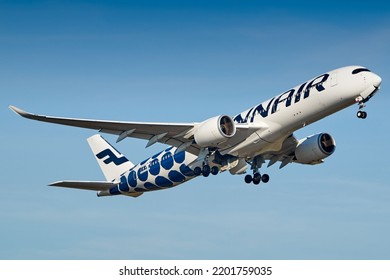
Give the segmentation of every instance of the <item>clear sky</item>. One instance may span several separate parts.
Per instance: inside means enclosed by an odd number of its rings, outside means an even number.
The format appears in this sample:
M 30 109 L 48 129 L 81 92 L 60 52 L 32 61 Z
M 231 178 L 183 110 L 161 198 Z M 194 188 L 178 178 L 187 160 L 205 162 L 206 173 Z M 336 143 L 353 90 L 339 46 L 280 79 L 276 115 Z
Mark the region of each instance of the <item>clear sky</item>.
M 390 128 L 388 115 L 389 93 L 390 7 L 387 1 L 290 1 L 0 1 L 0 108 L 1 130 L 0 259 L 390 259 L 390 215 L 389 150 Z M 356 105 L 296 132 L 298 139 L 319 132 L 330 132 L 337 141 L 337 151 L 320 166 L 289 165 L 280 171 L 276 165 L 265 171 L 271 175 L 270 183 L 257 187 L 245 184 L 242 177 L 226 173 L 206 178 L 198 178 L 172 189 L 148 193 L 137 199 L 122 197 L 97 198 L 94 192 L 47 187 L 49 183 L 59 180 L 100 180 L 104 178 L 85 141 L 94 131 L 35 122 L 20 118 L 7 108 L 11 104 L 35 113 L 61 116 L 136 121 L 181 122 L 201 121 L 220 114 L 234 115 L 246 109 L 324 72 L 347 65 L 364 65 L 383 78 L 382 90 L 367 105 L 368 119 L 356 119 Z M 159 144 L 145 150 L 146 141 L 127 139 L 114 146 L 136 163 L 166 147 Z M 106 139 L 115 144 L 116 136 L 106 135 Z

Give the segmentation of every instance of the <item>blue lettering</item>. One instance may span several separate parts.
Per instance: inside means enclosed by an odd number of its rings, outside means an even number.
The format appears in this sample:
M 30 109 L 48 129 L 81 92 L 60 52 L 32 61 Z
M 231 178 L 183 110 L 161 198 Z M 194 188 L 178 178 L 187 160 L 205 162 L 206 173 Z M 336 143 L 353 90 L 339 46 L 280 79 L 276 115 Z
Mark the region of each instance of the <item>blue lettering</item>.
M 251 121 L 252 123 L 254 120 L 254 118 L 257 112 L 259 114 L 264 118 L 268 116 L 269 109 L 270 111 L 271 104 L 275 98 L 272 98 L 269 102 L 266 109 L 264 109 L 263 104 L 259 104 L 255 109 L 252 114 Z
M 245 123 L 244 119 L 243 119 L 241 114 L 237 115 L 234 119 L 234 122 L 239 123 Z
M 246 123 L 248 120 L 250 114 L 254 108 L 251 108 L 247 113 L 244 119 L 242 116 L 242 114 L 237 115 L 234 119 L 235 122 L 240 123 Z
M 314 88 L 319 92 L 325 90 L 323 83 L 329 78 L 329 74 L 323 74 L 314 79 L 308 83 L 306 82 L 300 85 L 296 92 L 295 89 L 291 89 L 285 92 L 277 97 L 272 98 L 268 103 L 265 110 L 263 103 L 260 104 L 256 107 L 252 107 L 246 114 L 244 119 L 241 113 L 234 118 L 235 123 L 241 123 L 254 122 L 255 114 L 260 114 L 264 118 L 268 117 L 271 108 L 271 113 L 272 114 L 278 111 L 279 104 L 284 102 L 286 108 L 291 106 L 294 94 L 295 93 L 294 104 L 301 101 L 301 97 L 302 91 L 304 94 L 303 99 L 309 98 L 311 89 Z M 273 104 L 272 109 L 270 104 Z
M 289 107 L 291 104 L 292 95 L 294 94 L 295 90 L 293 89 L 290 90 L 282 94 L 278 97 L 276 98 L 272 109 L 271 114 L 275 113 L 278 109 L 278 104 L 283 102 L 287 100 L 286 105 L 284 106 Z M 286 95 L 288 95 L 284 98 L 281 98 Z
M 243 118 L 241 114 L 237 115 L 234 119 L 234 121 L 238 123 L 242 123 L 253 122 L 256 115 L 257 114 L 259 114 L 264 118 L 268 116 L 268 113 L 270 109 L 271 104 L 275 98 L 274 98 L 269 101 L 269 102 L 266 109 L 264 109 L 263 104 L 263 103 L 258 105 L 257 107 L 252 107 L 247 113 L 245 118 Z
M 248 122 L 249 117 L 252 112 L 254 108 L 252 107 L 248 112 L 244 120 L 246 122 Z
M 294 103 L 298 103 L 300 100 L 301 94 L 304 88 L 307 83 L 305 83 L 301 85 L 297 92 L 295 96 L 295 100 Z
M 321 85 L 328 79 L 329 75 L 330 74 L 324 74 L 322 75 L 318 77 L 313 80 L 308 84 L 304 94 L 304 99 L 305 99 L 310 96 L 309 95 L 312 88 L 315 87 L 319 93 L 320 92 L 326 89 Z M 318 79 L 322 78 L 321 79 L 321 80 Z

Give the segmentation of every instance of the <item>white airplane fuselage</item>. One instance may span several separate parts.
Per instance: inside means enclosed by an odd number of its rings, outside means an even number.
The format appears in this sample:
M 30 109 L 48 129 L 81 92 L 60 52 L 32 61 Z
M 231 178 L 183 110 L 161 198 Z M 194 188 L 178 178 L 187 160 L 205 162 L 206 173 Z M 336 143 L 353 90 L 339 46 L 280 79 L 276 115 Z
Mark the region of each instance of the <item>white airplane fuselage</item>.
M 373 96 L 381 83 L 381 78 L 375 74 L 360 66 L 351 66 L 338 69 L 316 77 L 262 103 L 249 109 L 234 117 L 234 121 L 237 126 L 241 124 L 253 125 L 253 131 L 249 134 L 226 141 L 224 148 L 220 150 L 220 154 L 238 157 L 244 160 L 269 152 L 277 152 L 282 149 L 284 140 L 295 131 L 316 121 L 356 103 L 363 104 Z M 172 146 L 136 165 L 118 178 L 119 184 L 111 189 L 99 192 L 98 196 L 120 195 L 119 194 L 132 196 L 136 193 L 140 193 L 174 187 L 196 177 L 193 168 L 202 164 L 202 159 L 190 153 Z

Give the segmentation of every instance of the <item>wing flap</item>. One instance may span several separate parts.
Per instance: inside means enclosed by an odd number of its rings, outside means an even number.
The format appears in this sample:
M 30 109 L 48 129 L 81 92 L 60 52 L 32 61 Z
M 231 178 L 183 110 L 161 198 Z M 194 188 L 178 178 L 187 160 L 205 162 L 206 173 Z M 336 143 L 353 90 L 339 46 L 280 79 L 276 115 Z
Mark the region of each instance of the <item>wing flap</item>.
M 96 130 L 100 132 L 118 135 L 117 141 L 120 141 L 127 137 L 137 138 L 149 141 L 147 147 L 157 142 L 170 145 L 177 147 L 185 147 L 185 150 L 195 155 L 199 155 L 201 147 L 194 143 L 188 144 L 193 141 L 189 139 L 192 134 L 194 129 L 199 123 L 161 123 L 114 121 L 104 120 L 69 118 L 58 117 L 34 114 L 25 111 L 10 104 L 9 108 L 17 114 L 25 118 L 45 122 Z M 236 135 L 224 143 L 224 149 L 231 148 L 237 145 L 256 132 L 265 131 L 268 127 L 268 123 L 247 123 L 243 124 L 236 124 L 237 130 Z

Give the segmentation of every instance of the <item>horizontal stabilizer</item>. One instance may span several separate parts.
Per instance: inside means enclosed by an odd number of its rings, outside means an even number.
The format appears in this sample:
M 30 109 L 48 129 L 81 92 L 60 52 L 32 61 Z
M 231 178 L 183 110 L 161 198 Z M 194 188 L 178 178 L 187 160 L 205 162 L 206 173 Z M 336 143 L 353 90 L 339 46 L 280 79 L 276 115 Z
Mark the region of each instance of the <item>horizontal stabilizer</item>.
M 95 181 L 94 181 L 60 181 L 50 184 L 49 186 L 63 187 L 68 188 L 81 189 L 85 190 L 100 191 L 105 191 L 110 189 L 118 184 L 118 182 Z
M 105 196 L 111 196 L 110 189 L 114 187 L 120 183 L 120 182 L 95 181 L 59 181 L 57 182 L 52 183 L 48 186 L 62 187 L 69 188 L 87 190 L 95 191 L 99 192 L 97 193 L 98 197 Z M 140 196 L 144 193 L 142 192 L 137 192 L 135 193 L 123 193 L 124 195 L 136 198 Z

